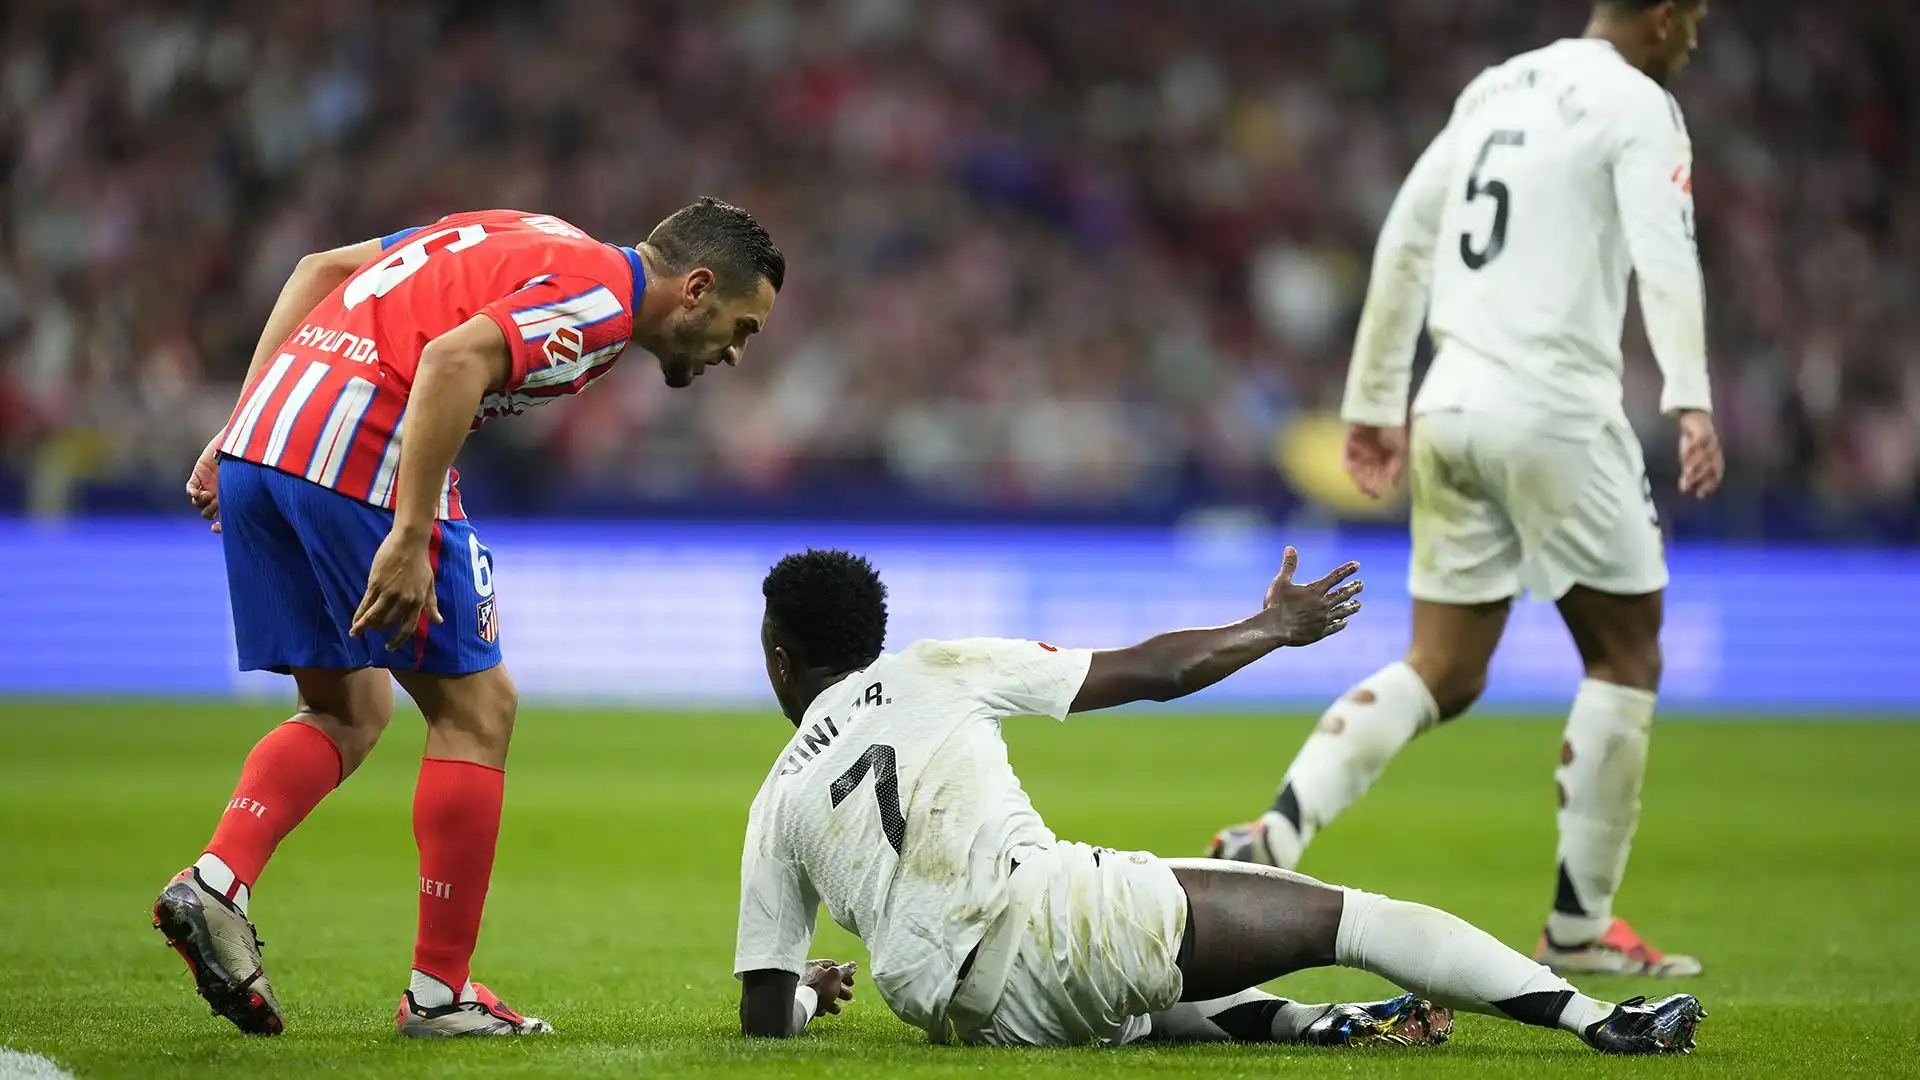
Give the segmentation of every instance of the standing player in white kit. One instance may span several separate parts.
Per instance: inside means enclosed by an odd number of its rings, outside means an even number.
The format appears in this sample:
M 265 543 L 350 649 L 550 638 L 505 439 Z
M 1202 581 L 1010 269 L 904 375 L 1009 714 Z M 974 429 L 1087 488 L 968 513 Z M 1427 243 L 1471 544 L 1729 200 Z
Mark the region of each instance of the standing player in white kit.
M 1292 868 L 1313 836 L 1361 796 L 1412 737 L 1467 710 L 1481 693 L 1513 599 L 1523 591 L 1555 600 L 1585 665 L 1556 772 L 1560 799 L 1557 890 L 1536 956 L 1557 971 L 1679 976 L 1699 973 L 1698 960 L 1657 952 L 1611 911 L 1634 831 L 1661 666 L 1659 636 L 1668 570 L 1638 443 L 1623 410 L 1621 341 L 1630 272 L 1635 272 L 1647 331 L 1664 378 L 1663 412 L 1678 419 L 1682 492 L 1703 498 L 1719 485 L 1724 466 L 1710 411 L 1701 278 L 1693 234 L 1691 146 L 1678 105 L 1664 87 L 1688 62 L 1708 0 L 1600 0 L 1584 38 L 1560 41 L 1485 71 L 1460 95 L 1449 123 L 1415 165 L 1383 225 L 1346 389 L 1347 467 L 1361 490 L 1375 498 L 1391 489 L 1411 456 L 1413 634 L 1405 658 L 1373 674 L 1330 708 L 1287 771 L 1274 805 L 1257 823 L 1225 829 L 1213 842 L 1216 856 Z M 1406 426 L 1411 360 L 1424 315 L 1436 355 Z

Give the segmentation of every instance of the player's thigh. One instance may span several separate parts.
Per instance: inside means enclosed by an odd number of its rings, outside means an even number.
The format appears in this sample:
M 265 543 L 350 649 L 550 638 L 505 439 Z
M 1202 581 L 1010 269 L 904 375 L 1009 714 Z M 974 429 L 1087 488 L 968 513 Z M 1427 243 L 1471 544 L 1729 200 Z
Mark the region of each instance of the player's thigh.
M 1452 411 L 1417 415 L 1410 434 L 1411 550 L 1409 587 L 1412 597 L 1441 603 L 1470 606 L 1511 598 L 1521 591 L 1519 576 L 1522 554 L 1519 538 L 1502 504 L 1499 491 L 1481 467 L 1482 443 L 1490 421 L 1476 414 Z
M 1148 1015 L 1171 1006 L 1180 998 L 1181 974 L 1178 958 L 1186 923 L 1187 899 L 1168 863 L 1151 854 L 1106 849 L 1061 842 L 1015 872 L 1042 875 L 1033 909 L 1017 928 L 1022 935 L 999 1000 L 985 1026 L 967 1036 L 965 1041 L 997 1045 L 1071 1045 L 1127 1042 L 1144 1036 L 1150 1028 Z
M 444 675 L 396 669 L 391 673 L 419 708 L 429 727 L 427 755 L 475 761 L 503 768 L 517 713 L 518 692 L 503 663 L 484 670 L 462 675 Z
M 1557 605 L 1590 678 L 1651 691 L 1658 689 L 1662 664 L 1659 643 L 1664 614 L 1664 592 L 1625 595 L 1613 594 L 1577 584 L 1560 598 Z
M 1188 899 L 1187 940 L 1182 950 L 1184 983 L 1181 1001 L 1207 1000 L 1232 994 L 1295 971 L 1333 964 L 1344 892 L 1301 874 L 1272 867 L 1198 859 L 1167 860 Z
M 327 586 L 315 572 L 309 554 L 310 539 L 284 505 L 282 486 L 294 479 L 254 463 L 224 457 L 220 464 L 222 547 L 227 572 L 239 665 L 244 670 L 272 670 L 286 673 L 297 667 L 344 669 L 362 666 L 329 616 Z
M 368 632 L 348 642 L 361 665 L 458 677 L 482 672 L 501 663 L 492 552 L 483 545 L 470 521 L 435 521 L 428 542 L 428 556 L 433 565 L 436 600 L 442 622 L 434 623 L 425 614 L 396 648 L 388 648 L 396 632 Z M 327 600 L 329 617 L 344 633 L 365 594 L 372 561 L 393 526 L 392 513 L 309 483 L 300 493 L 297 518 L 309 540 L 308 553 Z
M 1516 492 L 1513 509 L 1525 552 L 1524 578 L 1535 593 L 1560 599 L 1576 586 L 1618 597 L 1642 597 L 1662 591 L 1668 580 L 1662 537 L 1638 440 L 1624 421 L 1608 421 L 1579 440 L 1541 438 L 1527 459 L 1526 498 Z

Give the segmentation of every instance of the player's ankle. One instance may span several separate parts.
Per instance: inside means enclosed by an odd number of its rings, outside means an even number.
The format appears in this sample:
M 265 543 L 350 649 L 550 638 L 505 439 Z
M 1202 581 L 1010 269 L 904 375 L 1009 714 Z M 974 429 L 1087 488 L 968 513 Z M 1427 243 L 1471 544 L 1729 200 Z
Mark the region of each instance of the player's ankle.
M 444 980 L 415 968 L 410 972 L 409 991 L 418 1006 L 429 1009 L 448 1006 L 458 1001 L 474 1000 L 471 980 L 466 980 L 458 993 Z
M 1575 914 L 1556 911 L 1549 914 L 1545 926 L 1545 933 L 1549 944 L 1559 949 L 1574 949 L 1589 945 L 1597 941 L 1606 933 L 1612 922 L 1610 914 Z
M 243 917 L 247 916 L 250 900 L 251 883 L 240 879 L 225 860 L 211 852 L 206 852 L 194 863 L 194 868 L 207 888 L 225 897 Z

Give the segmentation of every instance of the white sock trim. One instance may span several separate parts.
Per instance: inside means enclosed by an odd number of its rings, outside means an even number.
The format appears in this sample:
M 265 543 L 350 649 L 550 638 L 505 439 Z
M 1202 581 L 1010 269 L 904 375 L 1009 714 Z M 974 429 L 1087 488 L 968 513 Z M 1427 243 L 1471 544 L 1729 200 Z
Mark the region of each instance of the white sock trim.
M 424 1008 L 440 1007 L 453 1004 L 457 1001 L 465 1002 L 477 1000 L 471 980 L 465 983 L 457 995 L 447 983 L 418 969 L 412 969 L 410 974 L 409 989 L 416 1003 Z
M 1596 719 L 1603 717 L 1619 718 L 1635 729 L 1644 730 L 1651 726 L 1653 712 L 1659 698 L 1656 692 L 1585 677 L 1579 684 L 1569 718 L 1570 727 L 1584 715 Z M 1582 701 L 1589 703 L 1589 708 L 1581 709 Z
M 1439 721 L 1439 707 L 1429 688 L 1415 670 L 1403 661 L 1397 661 L 1383 668 L 1367 681 L 1384 680 L 1396 685 L 1400 690 L 1421 704 L 1421 721 L 1418 730 L 1423 731 Z
M 221 858 L 209 852 L 204 854 L 195 862 L 194 866 L 204 884 L 210 889 L 228 898 L 243 916 L 247 915 L 251 889 L 244 883 L 238 881 L 235 873 Z

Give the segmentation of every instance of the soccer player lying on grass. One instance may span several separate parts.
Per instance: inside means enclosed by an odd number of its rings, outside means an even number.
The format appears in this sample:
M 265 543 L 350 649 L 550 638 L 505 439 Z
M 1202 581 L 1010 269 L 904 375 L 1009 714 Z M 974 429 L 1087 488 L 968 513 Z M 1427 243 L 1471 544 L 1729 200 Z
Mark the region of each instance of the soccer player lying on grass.
M 1055 716 L 1195 693 L 1284 645 L 1308 645 L 1342 629 L 1359 608 L 1358 564 L 1348 563 L 1309 585 L 1292 582 L 1297 556 L 1290 548 L 1258 614 L 1227 626 L 1169 632 L 1128 648 L 1095 652 L 1014 640 L 918 641 L 899 654 L 881 655 L 887 620 L 884 586 L 865 559 L 834 550 L 786 556 L 766 576 L 762 644 L 775 697 L 799 730 L 771 771 L 751 808 L 742 860 L 742 899 L 735 960 L 744 1035 L 790 1036 L 852 996 L 853 966 L 806 959 L 819 904 L 869 947 L 877 989 L 895 1014 L 941 1041 L 996 1045 L 1057 1045 L 1140 1040 L 1436 1044 L 1450 1035 L 1453 1006 L 1571 1032 L 1599 1051 L 1644 1054 L 1686 1051 L 1703 1012 L 1694 996 L 1602 1003 L 1462 920 L 1433 908 L 1324 884 L 1278 868 L 1159 857 L 1059 841 L 1039 818 L 1010 767 L 999 723 L 1011 715 Z M 1332 963 L 1377 973 L 1411 992 L 1366 1005 L 1297 1004 L 1251 988 L 1291 972 Z

